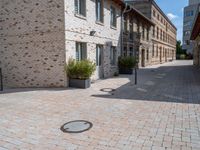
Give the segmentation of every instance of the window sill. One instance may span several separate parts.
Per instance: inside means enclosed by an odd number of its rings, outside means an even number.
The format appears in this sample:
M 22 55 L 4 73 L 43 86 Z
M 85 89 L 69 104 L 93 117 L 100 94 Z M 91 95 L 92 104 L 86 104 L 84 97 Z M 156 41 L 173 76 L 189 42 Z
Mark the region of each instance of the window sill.
M 112 69 L 113 68 L 117 67 L 117 65 L 113 64 L 111 64 Z
M 104 26 L 104 23 L 99 21 L 96 21 L 96 24 L 103 26 Z
M 81 19 L 86 20 L 87 20 L 86 16 L 84 16 L 80 14 L 75 13 L 74 16 Z
M 111 25 L 110 28 L 116 30 L 117 30 L 117 27 Z

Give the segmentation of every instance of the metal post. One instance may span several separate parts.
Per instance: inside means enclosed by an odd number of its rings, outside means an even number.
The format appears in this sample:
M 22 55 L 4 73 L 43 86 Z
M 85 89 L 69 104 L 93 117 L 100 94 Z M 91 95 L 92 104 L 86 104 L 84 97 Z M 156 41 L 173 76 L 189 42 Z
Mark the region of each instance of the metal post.
M 137 85 L 137 67 L 135 67 L 135 85 Z
M 135 84 L 136 86 L 138 82 L 137 79 L 138 81 L 137 75 L 138 77 L 137 69 L 139 61 L 139 55 L 140 47 L 140 43 L 141 33 L 138 33 L 137 37 L 138 39 L 138 44 L 137 42 L 138 46 L 138 50 L 137 53 L 135 49 L 135 53 L 136 62 L 135 71 Z
M 3 80 L 2 69 L 0 67 L 0 91 L 3 91 Z

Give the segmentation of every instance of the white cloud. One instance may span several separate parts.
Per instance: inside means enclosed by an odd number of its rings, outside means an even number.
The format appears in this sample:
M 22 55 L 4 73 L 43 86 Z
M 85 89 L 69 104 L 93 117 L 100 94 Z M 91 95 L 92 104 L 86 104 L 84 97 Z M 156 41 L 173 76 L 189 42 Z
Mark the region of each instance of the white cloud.
M 171 13 L 168 13 L 167 15 L 170 20 L 172 20 L 178 18 L 178 16 Z

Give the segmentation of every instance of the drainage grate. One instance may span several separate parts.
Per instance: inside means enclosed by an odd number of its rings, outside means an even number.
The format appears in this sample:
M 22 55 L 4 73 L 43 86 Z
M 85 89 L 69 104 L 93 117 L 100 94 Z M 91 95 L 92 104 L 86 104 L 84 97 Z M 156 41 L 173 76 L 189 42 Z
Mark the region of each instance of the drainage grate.
M 61 130 L 66 133 L 81 133 L 86 131 L 92 128 L 93 124 L 91 122 L 83 120 L 75 120 L 77 121 L 72 121 L 65 124 L 61 127 Z
M 113 92 L 117 90 L 110 88 L 104 88 L 99 91 L 106 92 Z

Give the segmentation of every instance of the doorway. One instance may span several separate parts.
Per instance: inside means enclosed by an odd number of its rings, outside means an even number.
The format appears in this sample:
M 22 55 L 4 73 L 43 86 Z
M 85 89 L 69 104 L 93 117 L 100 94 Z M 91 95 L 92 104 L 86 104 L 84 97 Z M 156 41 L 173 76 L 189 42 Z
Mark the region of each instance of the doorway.
M 103 64 L 102 66 L 103 62 L 103 46 L 101 45 L 97 45 L 96 48 L 96 66 L 97 78 L 100 79 L 104 77 L 103 68 Z

